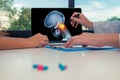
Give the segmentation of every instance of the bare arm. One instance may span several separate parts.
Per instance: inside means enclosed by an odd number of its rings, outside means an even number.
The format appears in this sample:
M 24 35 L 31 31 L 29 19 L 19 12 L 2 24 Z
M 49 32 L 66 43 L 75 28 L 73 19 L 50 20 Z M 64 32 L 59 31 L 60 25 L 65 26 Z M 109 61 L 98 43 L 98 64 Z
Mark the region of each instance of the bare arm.
M 119 47 L 120 49 L 119 42 L 119 34 L 115 33 L 101 34 L 97 34 L 87 33 L 83 33 L 83 34 L 72 37 L 72 38 L 63 46 L 68 48 L 71 47 L 75 44 L 79 44 L 83 45 L 94 46 L 99 47 L 108 46 L 117 47 L 118 48 Z
M 41 47 L 45 46 L 48 42 L 48 38 L 45 36 L 38 33 L 38 34 L 35 35 L 31 37 L 27 38 L 19 38 L 5 37 L 0 37 L 0 50 L 9 49 L 23 48 L 32 48 L 41 46 Z
M 119 35 L 119 49 L 120 47 L 120 33 Z

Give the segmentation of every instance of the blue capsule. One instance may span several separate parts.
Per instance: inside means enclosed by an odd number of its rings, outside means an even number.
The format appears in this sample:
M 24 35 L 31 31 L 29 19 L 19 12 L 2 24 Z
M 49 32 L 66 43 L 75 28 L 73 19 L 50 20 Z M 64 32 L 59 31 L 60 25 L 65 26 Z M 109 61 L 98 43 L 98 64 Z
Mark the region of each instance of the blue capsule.
M 60 70 L 62 71 L 66 70 L 67 66 L 64 65 L 60 63 L 59 65 L 58 65 Z
M 33 64 L 33 68 L 36 69 L 37 69 L 38 65 L 37 64 Z
M 48 66 L 44 66 L 43 69 L 44 70 L 48 70 Z

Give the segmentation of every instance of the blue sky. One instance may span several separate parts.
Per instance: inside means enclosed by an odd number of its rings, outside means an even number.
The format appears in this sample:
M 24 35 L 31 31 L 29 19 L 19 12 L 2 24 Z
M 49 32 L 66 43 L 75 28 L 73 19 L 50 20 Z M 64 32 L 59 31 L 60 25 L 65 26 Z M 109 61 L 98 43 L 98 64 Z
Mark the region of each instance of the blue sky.
M 24 6 L 29 7 L 67 7 L 68 5 L 68 1 L 66 0 L 14 0 L 14 5 L 18 7 Z
M 82 13 L 85 14 L 88 18 L 89 19 L 93 21 L 103 21 L 107 19 L 105 18 L 111 18 L 109 17 L 115 16 L 120 17 L 120 0 L 75 0 L 75 7 L 78 7 L 82 8 Z M 19 8 L 24 6 L 25 7 L 68 7 L 68 0 L 14 0 L 14 6 Z
M 76 7 L 81 7 L 83 11 L 83 12 L 90 20 L 95 21 L 103 21 L 107 19 L 105 18 L 111 18 L 109 17 L 115 16 L 120 17 L 120 1 L 118 0 L 85 0 L 81 2 L 80 0 L 76 0 L 75 5 L 76 3 Z

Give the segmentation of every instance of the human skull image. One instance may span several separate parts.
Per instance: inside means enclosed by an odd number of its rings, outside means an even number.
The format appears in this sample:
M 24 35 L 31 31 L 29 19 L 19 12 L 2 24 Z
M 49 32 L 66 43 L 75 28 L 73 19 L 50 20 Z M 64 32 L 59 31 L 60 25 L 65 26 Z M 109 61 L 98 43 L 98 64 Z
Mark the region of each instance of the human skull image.
M 48 13 L 48 15 L 45 17 L 45 19 L 44 19 L 44 25 L 45 25 L 45 27 L 49 28 L 51 31 L 54 37 L 59 38 L 61 35 L 63 38 L 62 40 L 66 40 L 72 36 L 70 34 L 65 25 L 64 25 L 64 22 L 65 22 L 65 17 L 63 13 L 61 13 L 62 12 L 56 11 L 56 10 L 52 11 L 50 13 Z M 63 24 L 63 25 L 61 25 L 61 28 L 59 24 Z M 67 31 L 67 34 L 66 34 L 66 31 Z M 65 29 L 64 31 L 63 29 Z M 59 26 L 59 28 L 58 27 Z M 61 29 L 62 28 L 62 29 Z

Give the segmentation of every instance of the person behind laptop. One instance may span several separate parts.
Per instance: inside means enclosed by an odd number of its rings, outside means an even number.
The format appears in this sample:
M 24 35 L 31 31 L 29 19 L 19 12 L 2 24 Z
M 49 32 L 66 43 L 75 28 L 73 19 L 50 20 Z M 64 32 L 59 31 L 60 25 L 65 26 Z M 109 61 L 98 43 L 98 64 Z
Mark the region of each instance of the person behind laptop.
M 80 44 L 84 46 L 88 46 L 86 45 L 100 47 L 106 46 L 110 46 L 118 48 L 120 48 L 120 21 L 113 21 L 97 22 L 92 22 L 87 19 L 84 15 L 84 14 L 76 12 L 75 11 L 71 17 L 71 25 L 76 28 L 75 24 L 76 22 L 86 27 L 86 28 L 90 28 L 94 29 L 95 34 L 93 33 L 83 33 L 79 35 L 77 35 L 69 39 L 64 45 L 64 47 L 69 48 L 73 46 L 75 44 Z M 76 18 L 77 17 L 73 17 L 78 14 L 79 14 L 80 16 Z
M 4 35 L 6 34 L 2 31 L 0 31 L 0 50 L 12 49 L 25 48 L 31 48 L 40 47 L 38 46 L 43 47 L 48 44 L 48 40 L 47 36 L 43 35 L 39 33 L 35 35 L 31 36 L 33 37 L 25 38 L 18 38 L 8 37 Z

